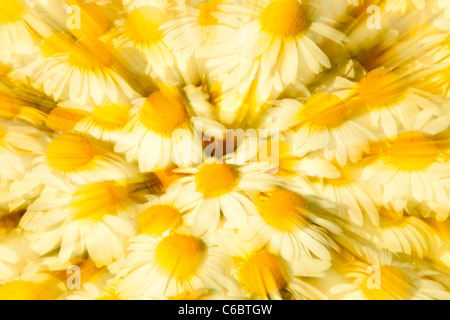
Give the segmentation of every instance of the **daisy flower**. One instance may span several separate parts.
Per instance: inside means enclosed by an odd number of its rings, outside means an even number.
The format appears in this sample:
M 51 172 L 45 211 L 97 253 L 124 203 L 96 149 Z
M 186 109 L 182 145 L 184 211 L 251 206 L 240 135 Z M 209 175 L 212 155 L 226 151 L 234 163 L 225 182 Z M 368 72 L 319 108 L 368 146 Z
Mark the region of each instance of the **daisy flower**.
M 81 134 L 90 136 L 96 139 L 114 143 L 121 137 L 121 133 L 127 122 L 129 112 L 132 106 L 127 100 L 121 99 L 116 103 L 111 102 L 107 97 L 100 105 L 85 105 L 81 106 L 70 101 L 66 101 L 59 103 L 57 107 L 50 112 L 46 125 L 56 131 L 67 132 L 76 132 Z
M 434 239 L 434 235 L 432 229 L 422 220 L 416 217 L 402 214 L 391 209 L 381 208 L 380 211 L 380 228 L 377 233 L 379 234 L 376 241 L 379 248 L 388 250 L 394 253 L 404 253 L 408 255 L 415 255 L 421 258 L 428 255 L 432 248 L 436 247 L 437 244 Z
M 115 154 L 111 151 L 109 146 L 80 135 L 72 133 L 63 133 L 52 137 L 47 144 L 44 153 L 37 155 L 33 162 L 35 166 L 32 170 L 26 173 L 22 181 L 17 181 L 15 186 L 12 192 L 24 192 L 24 188 L 30 190 L 41 184 L 47 184 L 55 186 L 55 183 L 63 188 L 66 183 L 77 183 L 79 184 L 90 181 L 101 181 L 113 179 L 121 179 L 130 178 L 139 176 L 137 170 L 126 162 L 120 155 Z
M 315 192 L 310 182 L 310 178 L 338 178 L 340 174 L 334 165 L 330 162 L 317 155 L 312 156 L 297 157 L 294 153 L 292 142 L 292 134 L 286 133 L 282 135 L 272 135 L 267 139 L 260 139 L 250 135 L 245 137 L 245 142 L 238 146 L 235 153 L 225 155 L 228 161 L 232 157 L 236 157 L 243 163 L 250 163 L 259 166 L 261 171 L 277 176 L 280 180 L 280 184 L 293 187 L 303 193 L 312 194 Z M 245 161 L 240 160 L 245 158 Z
M 67 133 L 74 132 L 75 125 L 84 118 L 89 116 L 89 113 L 83 110 L 69 107 L 65 107 L 63 102 L 49 112 L 45 123 L 46 127 L 56 132 Z
M 219 5 L 218 8 L 226 14 L 220 16 L 219 22 L 230 25 L 234 24 L 237 16 L 246 16 L 242 25 L 236 30 L 236 34 L 229 43 L 229 50 L 225 51 L 226 56 L 210 59 L 206 67 L 215 67 L 215 73 L 231 70 L 223 87 L 238 87 L 239 93 L 245 93 L 254 77 L 258 76 L 257 92 L 264 101 L 269 97 L 273 89 L 281 93 L 282 87 L 295 81 L 300 74 L 300 70 L 309 69 L 315 74 L 319 73 L 323 67 L 327 68 L 331 66 L 330 61 L 326 55 L 317 45 L 313 33 L 330 39 L 340 44 L 346 40 L 346 36 L 322 21 L 312 13 L 311 2 L 295 0 L 279 0 L 273 1 L 266 0 L 262 1 L 249 1 L 247 6 L 235 5 Z
M 225 228 L 239 228 L 246 224 L 248 220 L 248 215 L 256 215 L 256 207 L 248 197 L 247 192 L 253 192 L 264 191 L 270 189 L 276 182 L 273 176 L 261 173 L 259 170 L 254 171 L 250 166 L 239 166 L 227 163 L 214 158 L 208 158 L 200 165 L 175 170 L 175 172 L 184 173 L 188 175 L 179 179 L 174 183 L 182 184 L 181 195 L 189 200 L 188 208 L 194 209 L 185 215 L 185 223 L 192 226 L 195 231 L 199 234 L 215 231 L 222 220 Z M 220 215 L 223 214 L 224 220 Z
M 2 106 L 0 110 L 0 118 L 10 120 L 14 120 L 26 123 L 37 126 L 42 126 L 45 122 L 48 115 L 38 109 L 38 107 L 32 103 L 23 100 L 18 97 L 16 92 L 7 90 L 0 90 L 0 102 Z
M 123 257 L 127 239 L 135 234 L 135 227 L 132 220 L 135 215 L 135 208 L 126 185 L 120 184 L 114 181 L 104 181 L 84 184 L 76 188 L 72 187 L 70 192 L 63 191 L 50 187 L 45 187 L 38 198 L 28 208 L 20 223 L 20 227 L 31 233 L 25 234 L 33 241 L 32 248 L 42 254 L 59 248 L 59 258 L 61 262 L 65 262 L 86 252 L 98 267 L 109 265 L 112 261 Z
M 139 216 L 138 215 L 139 234 L 149 235 L 153 237 L 164 236 L 183 225 L 183 216 L 187 211 L 185 203 L 189 201 L 181 192 L 181 186 L 178 184 L 171 184 L 162 196 L 150 195 L 145 195 L 146 203 L 138 206 Z
M 29 77 L 33 85 L 37 88 L 42 88 L 45 93 L 57 100 L 61 98 L 65 100 L 69 99 L 78 104 L 94 103 L 98 105 L 102 103 L 104 97 L 108 97 L 111 101 L 117 102 L 120 97 L 134 98 L 136 94 L 125 79 L 127 77 L 124 69 L 107 46 L 101 41 L 93 37 L 85 37 L 75 42 L 69 35 L 62 33 L 56 33 L 47 36 L 43 41 L 41 48 L 42 54 L 27 66 L 16 70 L 17 74 Z
M 229 160 L 238 161 L 241 163 L 254 163 L 261 164 L 261 169 L 267 166 L 267 172 L 282 177 L 290 178 L 294 179 L 303 176 L 317 177 L 338 178 L 340 173 L 333 164 L 317 155 L 313 155 L 302 157 L 297 157 L 293 149 L 293 135 L 290 131 L 278 136 L 277 131 L 261 131 L 257 134 L 253 131 L 249 130 L 246 134 L 243 143 L 237 135 L 237 145 L 236 152 L 227 154 L 226 157 Z M 267 132 L 268 136 L 264 136 Z
M 382 254 L 377 261 L 371 261 L 370 263 L 356 262 L 353 269 L 347 276 L 353 279 L 353 285 L 338 285 L 329 290 L 336 294 L 343 294 L 344 299 L 357 300 L 422 300 L 439 299 L 448 300 L 450 296 L 443 285 L 435 281 L 431 280 L 427 277 L 429 270 L 425 270 L 410 263 L 402 263 L 393 261 L 392 255 L 386 254 Z
M 45 149 L 46 142 L 47 138 L 45 134 L 37 129 L 17 122 L 2 120 L 0 117 L 0 186 L 5 186 L 11 181 L 22 178 L 26 170 L 31 169 L 33 160 L 36 154 L 42 153 Z
M 115 48 L 133 48 L 142 54 L 145 60 L 141 68 L 145 68 L 146 73 L 159 79 L 168 81 L 174 72 L 174 60 L 173 53 L 167 47 L 163 39 L 162 30 L 160 30 L 161 25 L 167 21 L 168 17 L 165 10 L 161 7 L 149 6 L 140 6 L 130 12 L 124 20 L 117 21 L 119 35 L 114 41 Z
M 210 0 L 201 3 L 196 7 L 186 5 L 171 8 L 176 12 L 176 18 L 164 23 L 160 28 L 163 32 L 163 36 L 165 41 L 171 49 L 177 52 L 181 52 L 181 56 L 185 59 L 195 53 L 196 57 L 211 56 L 210 50 L 219 50 L 226 47 L 222 39 L 227 39 L 232 36 L 234 29 L 219 23 L 216 13 L 220 15 L 220 11 L 217 6 L 227 2 L 220 0 Z
M 326 261 L 331 261 L 330 249 L 337 249 L 336 245 L 331 238 L 328 233 L 341 233 L 340 227 L 329 220 L 329 216 L 333 214 L 324 209 L 324 203 L 314 197 L 299 194 L 293 191 L 282 188 L 277 188 L 266 192 L 260 193 L 255 196 L 255 201 L 258 211 L 257 215 L 249 217 L 247 225 L 242 228 L 242 233 L 248 237 L 246 241 L 255 241 L 267 246 L 271 252 L 280 254 L 284 258 L 289 261 L 296 261 L 304 259 L 318 259 Z
M 115 151 L 126 155 L 128 161 L 137 160 L 140 172 L 144 172 L 166 168 L 173 162 L 179 165 L 184 165 L 201 162 L 201 142 L 198 136 L 201 132 L 194 132 L 194 121 L 200 121 L 202 126 L 206 129 L 217 129 L 222 132 L 226 130 L 224 126 L 212 120 L 201 117 L 208 114 L 208 110 L 212 106 L 206 102 L 206 96 L 192 94 L 188 87 L 182 92 L 178 88 L 161 85 L 147 97 L 134 100 L 129 115 L 129 119 L 119 139 L 115 145 Z M 186 98 L 183 94 L 188 94 Z
M 337 96 L 333 94 L 323 93 L 316 93 L 309 98 L 304 104 L 292 99 L 284 99 L 279 102 L 279 106 L 275 107 L 269 111 L 274 120 L 273 127 L 283 130 L 293 129 L 296 132 L 293 140 L 294 154 L 300 157 L 305 155 L 310 152 L 318 150 L 323 150 L 325 158 L 329 161 L 336 159 L 338 163 L 342 166 L 346 164 L 348 159 L 354 163 L 361 159 L 363 152 L 368 152 L 369 140 L 375 140 L 375 135 L 356 119 L 351 114 L 354 107 L 352 103 L 341 99 Z
M 440 119 L 427 122 L 422 129 L 408 131 L 401 133 L 393 139 L 385 141 L 384 145 L 380 149 L 380 153 L 374 162 L 365 167 L 362 173 L 362 179 L 383 187 L 383 203 L 387 205 L 392 204 L 397 211 L 401 211 L 406 205 L 408 199 L 415 200 L 419 202 L 436 202 L 444 205 L 448 203 L 448 192 L 445 188 L 445 179 L 448 179 L 450 164 L 441 145 L 445 145 L 446 140 L 440 139 L 438 135 L 433 134 L 442 127 L 439 123 Z M 448 215 L 439 215 L 436 219 L 441 220 Z
M 233 262 L 230 274 L 237 280 L 241 287 L 241 296 L 246 298 L 255 299 L 278 299 L 297 300 L 310 299 L 315 300 L 328 298 L 323 293 L 309 284 L 307 278 L 319 277 L 323 276 L 323 271 L 327 270 L 330 266 L 329 262 L 316 259 L 312 259 L 298 260 L 293 262 L 288 260 L 258 243 L 254 243 L 242 242 L 240 235 L 235 235 L 228 232 L 222 232 L 218 240 L 221 246 L 226 250 L 228 255 L 232 257 Z
M 439 65 L 439 62 L 445 62 L 446 58 L 448 59 L 450 52 L 450 47 L 448 46 L 449 40 L 450 24 L 447 20 L 443 20 L 435 23 L 430 35 L 423 38 L 420 43 L 424 45 L 427 50 L 429 54 L 433 55 L 433 59 L 436 64 L 427 65 L 427 68 L 421 68 L 423 69 L 434 68 Z
M 438 246 L 432 228 L 425 222 L 417 217 L 408 215 L 402 212 L 398 212 L 391 208 L 383 207 L 379 209 L 379 227 L 366 223 L 360 227 L 346 226 L 345 229 L 350 230 L 355 234 L 371 242 L 380 250 L 388 250 L 395 254 L 404 254 L 421 258 L 430 256 L 428 254 Z
M 367 73 L 359 82 L 355 87 L 356 97 L 369 111 L 370 120 L 373 126 L 377 128 L 381 128 L 388 138 L 393 138 L 398 134 L 399 128 L 408 129 L 414 125 L 415 118 L 421 111 L 434 116 L 441 116 L 441 111 L 438 104 L 440 101 L 428 93 L 413 87 L 413 83 L 407 80 L 407 76 L 398 71 L 381 68 L 377 68 Z
M 187 228 L 181 228 L 171 234 L 161 237 L 140 236 L 130 242 L 127 257 L 112 264 L 107 268 L 119 279 L 116 290 L 117 295 L 122 299 L 132 299 L 166 297 L 174 297 L 186 291 L 207 288 L 223 292 L 233 288 L 234 283 L 227 277 L 224 268 L 225 257 L 217 246 L 208 243 L 206 238 L 200 237 Z
M 0 50 L 0 61 L 6 64 L 10 64 L 13 54 L 31 54 L 33 50 L 34 46 L 30 28 L 29 27 L 26 22 L 26 18 L 28 14 L 29 9 L 25 1 L 19 0 L 2 0 L 0 3 L 0 37 L 1 41 Z

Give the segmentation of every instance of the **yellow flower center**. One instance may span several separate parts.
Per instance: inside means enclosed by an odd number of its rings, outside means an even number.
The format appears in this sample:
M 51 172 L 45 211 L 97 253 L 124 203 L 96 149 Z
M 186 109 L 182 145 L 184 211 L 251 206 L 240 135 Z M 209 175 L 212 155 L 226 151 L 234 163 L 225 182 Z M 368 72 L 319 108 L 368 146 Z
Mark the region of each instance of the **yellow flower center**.
M 169 205 L 155 205 L 147 208 L 142 212 L 140 214 L 138 219 L 140 232 L 154 236 L 158 236 L 162 235 L 165 231 L 176 227 L 181 224 L 181 215 L 178 210 Z
M 156 259 L 161 268 L 169 274 L 183 281 L 191 279 L 195 274 L 202 262 L 206 253 L 207 248 L 205 244 L 201 239 L 191 236 L 176 234 L 164 238 L 158 245 L 156 249 Z
M 188 115 L 185 104 L 179 95 L 168 90 L 159 90 L 152 93 L 146 100 L 143 106 L 140 117 L 141 122 L 150 130 L 161 135 L 170 136 L 173 131 L 183 125 L 188 119 Z
M 169 186 L 175 181 L 187 175 L 180 173 L 172 172 L 172 168 L 166 168 L 168 169 L 160 170 L 153 172 L 154 177 L 148 183 L 149 187 L 155 190 L 156 193 L 158 193 L 166 190 L 168 186 Z
M 82 283 L 86 283 L 93 280 L 97 278 L 97 276 L 101 276 L 101 269 L 97 268 L 95 264 L 91 259 L 87 258 L 85 258 L 80 262 L 76 264 L 80 267 L 80 278 L 81 276 L 80 282 Z M 67 278 L 67 269 L 64 273 Z
M 202 27 L 215 24 L 218 22 L 217 18 L 212 15 L 213 12 L 217 11 L 217 5 L 221 5 L 223 1 L 219 0 L 209 0 L 209 1 L 202 3 L 198 6 L 199 14 L 199 23 Z
M 0 21 L 4 23 L 14 22 L 20 19 L 22 14 L 24 10 L 24 6 L 21 0 L 0 0 Z
M 402 79 L 399 78 L 394 72 L 382 69 L 376 69 L 369 72 L 360 82 L 360 92 L 359 94 L 362 101 L 371 107 L 383 107 L 399 101 L 404 95 L 406 91 L 406 86 Z
M 391 222 L 399 222 L 403 220 L 403 214 L 402 212 L 398 212 L 394 210 L 390 209 L 387 209 L 383 207 L 383 208 L 380 209 L 379 213 L 380 217 L 384 220 L 387 220 Z
M 20 112 L 20 107 L 17 105 L 21 102 L 16 99 L 12 97 L 7 94 L 3 93 L 0 92 L 0 106 L 1 104 L 0 113 L 0 117 L 3 118 L 7 119 L 11 119 L 18 115 Z
M 84 36 L 98 37 L 106 33 L 110 29 L 111 25 L 106 13 L 102 7 L 93 3 L 85 3 L 80 0 L 70 0 L 66 2 L 72 6 L 78 6 L 80 14 L 78 22 L 75 16 L 76 12 L 71 13 L 68 18 L 71 23 L 68 24 L 70 30 L 76 37 L 81 38 Z M 72 22 L 71 17 L 74 17 Z
M 238 173 L 231 165 L 223 163 L 213 163 L 211 164 L 203 164 L 196 174 L 195 179 L 197 190 L 201 192 L 204 196 L 209 197 L 218 197 L 234 189 L 237 184 L 238 180 Z
M 74 219 L 79 220 L 85 219 L 94 220 L 101 220 L 106 215 L 113 215 L 117 214 L 118 210 L 128 195 L 127 188 L 118 184 L 119 183 L 107 181 L 109 182 L 99 182 L 86 184 L 81 186 L 73 193 L 70 205 L 74 214 Z
M 61 107 L 55 107 L 49 114 L 46 122 L 46 126 L 51 129 L 55 131 L 67 132 L 73 130 L 75 126 L 79 121 L 85 117 L 89 116 L 89 113 L 81 110 L 69 108 Z
M 19 280 L 12 281 L 0 286 L 0 300 L 49 300 L 56 299 L 63 293 L 59 286 L 56 279 L 50 279 L 45 281 L 37 283 L 35 282 Z
M 2 77 L 7 75 L 11 70 L 11 68 L 7 65 L 1 62 L 0 63 L 0 76 L 2 76 Z
M 97 68 L 101 69 L 106 67 L 110 67 L 113 63 L 113 57 L 109 50 L 105 46 L 101 41 L 94 38 L 89 37 L 85 37 L 77 42 L 70 48 L 70 52 L 69 63 L 79 67 L 93 70 Z
M 64 171 L 72 171 L 80 169 L 86 165 L 88 165 L 95 155 L 95 151 L 91 143 L 85 138 L 77 135 L 66 133 L 58 136 L 51 141 L 47 148 L 46 155 L 51 167 Z
M 260 214 L 267 224 L 281 231 L 291 231 L 300 226 L 304 225 L 306 222 L 306 217 L 309 206 L 308 202 L 304 198 L 297 194 L 284 189 L 279 189 L 267 194 L 262 194 L 258 197 L 257 206 Z
M 47 57 L 49 57 L 59 53 L 68 52 L 72 51 L 75 44 L 73 40 L 69 35 L 60 33 L 56 33 L 49 36 L 44 39 L 41 46 L 41 50 L 43 54 Z
M 106 130 L 118 130 L 122 129 L 125 125 L 128 119 L 128 113 L 130 109 L 129 105 L 122 104 L 106 103 L 101 105 L 95 106 L 92 115 L 95 123 L 100 127 Z
M 274 0 L 264 9 L 261 15 L 261 24 L 263 29 L 271 33 L 282 36 L 293 36 L 304 30 L 308 26 L 308 21 L 306 13 L 300 2 L 296 0 Z
M 303 108 L 300 112 L 300 122 L 310 121 L 315 125 L 322 128 L 331 128 L 336 127 L 345 122 L 347 113 L 348 111 L 345 106 L 337 96 L 325 93 L 317 93 L 310 97 Z
M 399 134 L 391 144 L 389 154 L 394 165 L 401 170 L 421 170 L 426 168 L 436 161 L 439 154 L 439 150 L 432 138 L 429 136 L 420 132 L 412 131 Z
M 125 33 L 127 37 L 131 40 L 136 43 L 141 42 L 149 42 L 159 40 L 161 39 L 162 33 L 159 29 L 158 31 L 159 26 L 165 22 L 165 17 L 162 11 L 154 7 L 148 6 L 144 6 L 136 9 L 130 13 L 125 22 Z
M 404 271 L 397 267 L 388 265 L 380 266 L 379 282 L 379 288 L 376 287 L 376 282 L 371 283 L 373 288 L 369 288 L 368 285 L 370 274 L 367 278 L 367 280 L 362 283 L 361 288 L 366 297 L 372 300 L 405 300 L 409 297 L 413 286 L 409 277 Z
M 288 271 L 284 260 L 280 256 L 264 251 L 255 253 L 249 257 L 243 262 L 238 271 L 238 278 L 244 289 L 248 292 L 262 296 L 266 296 L 277 292 L 284 289 L 288 286 Z
M 6 135 L 6 132 L 0 124 L 0 147 L 2 144 L 3 140 Z

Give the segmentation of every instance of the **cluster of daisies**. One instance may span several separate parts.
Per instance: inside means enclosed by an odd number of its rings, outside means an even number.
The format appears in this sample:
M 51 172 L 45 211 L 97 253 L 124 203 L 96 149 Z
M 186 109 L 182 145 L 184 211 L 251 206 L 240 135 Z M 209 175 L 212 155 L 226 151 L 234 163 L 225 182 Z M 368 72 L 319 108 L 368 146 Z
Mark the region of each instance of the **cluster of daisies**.
M 450 2 L 446 0 L 14 0 L 0 0 L 0 299 L 450 299 Z

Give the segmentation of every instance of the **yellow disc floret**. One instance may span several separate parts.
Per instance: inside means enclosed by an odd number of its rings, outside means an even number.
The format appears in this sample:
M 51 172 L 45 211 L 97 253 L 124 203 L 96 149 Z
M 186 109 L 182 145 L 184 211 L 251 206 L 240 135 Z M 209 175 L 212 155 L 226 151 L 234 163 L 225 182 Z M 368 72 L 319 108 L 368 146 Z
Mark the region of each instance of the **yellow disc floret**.
M 73 130 L 75 126 L 79 121 L 85 117 L 89 116 L 89 113 L 81 110 L 71 108 L 59 107 L 55 107 L 49 114 L 46 122 L 46 126 L 51 129 L 55 131 L 67 132 Z
M 57 279 L 50 278 L 50 279 L 40 282 L 34 282 L 30 281 L 18 280 L 12 281 L 0 286 L 0 300 L 51 300 L 58 299 L 63 292 L 58 284 Z
M 188 280 L 192 278 L 200 266 L 206 254 L 206 244 L 200 239 L 192 236 L 175 234 L 166 237 L 159 243 L 156 249 L 156 259 L 161 268 L 166 272 L 180 280 Z
M 66 133 L 58 136 L 51 141 L 47 148 L 46 155 L 51 167 L 64 171 L 72 171 L 81 169 L 85 166 L 88 165 L 95 155 L 95 151 L 90 141 L 83 137 L 73 134 Z
M 188 119 L 188 114 L 184 103 L 181 97 L 177 94 L 168 90 L 159 90 L 154 92 L 146 99 L 141 112 L 140 119 L 144 126 L 158 134 L 170 136 L 173 131 L 183 125 Z
M 85 184 L 77 189 L 72 196 L 71 205 L 74 214 L 74 218 L 78 220 L 84 219 L 99 220 L 108 214 L 113 215 L 117 214 L 120 207 L 128 195 L 126 187 L 122 186 L 115 182 L 111 182 L 100 182 Z
M 20 19 L 24 10 L 24 6 L 22 1 L 18 0 L 0 0 L 0 22 L 6 23 L 13 22 L 14 22 Z
M 92 114 L 95 124 L 103 129 L 108 130 L 118 130 L 122 129 L 125 125 L 128 119 L 129 106 L 122 104 L 107 103 L 95 106 Z
M 360 99 L 370 107 L 384 107 L 399 101 L 404 95 L 406 91 L 406 86 L 403 80 L 397 76 L 394 72 L 383 69 L 376 69 L 369 72 L 360 82 Z
M 22 103 L 19 100 L 8 94 L 7 94 L 0 92 L 0 117 L 2 118 L 11 119 L 18 115 L 22 109 L 18 106 Z
M 143 233 L 154 236 L 161 236 L 165 231 L 173 228 L 181 224 L 181 216 L 180 212 L 171 206 L 167 205 L 160 204 L 158 205 L 154 205 L 147 208 L 141 212 L 138 219 L 139 225 L 140 233 Z
M 156 41 L 161 39 L 162 33 L 158 28 L 165 22 L 165 17 L 162 11 L 154 7 L 148 6 L 144 6 L 136 9 L 130 13 L 126 19 L 125 24 L 125 35 L 131 40 L 136 43 L 143 42 L 147 42 Z
M 293 36 L 304 30 L 308 25 L 308 21 L 306 13 L 301 3 L 296 0 L 274 0 L 264 9 L 261 15 L 261 23 L 263 30 L 267 31 L 274 34 L 282 36 Z
M 317 93 L 309 98 L 304 107 L 300 112 L 300 122 L 308 121 L 317 126 L 323 128 L 332 128 L 340 125 L 345 122 L 348 111 L 346 107 L 338 97 L 334 95 L 325 93 Z
M 253 254 L 242 262 L 238 270 L 238 277 L 240 282 L 245 290 L 253 294 L 256 294 L 260 296 L 266 296 L 277 292 L 284 289 L 288 286 L 288 273 L 286 263 L 280 256 L 265 251 L 261 251 Z
M 97 68 L 101 69 L 106 67 L 110 67 L 113 63 L 113 56 L 111 53 L 101 41 L 95 38 L 89 37 L 85 37 L 80 40 L 74 44 L 70 51 L 69 62 L 70 63 L 81 68 L 89 69 L 94 70 Z
M 53 55 L 65 52 L 71 52 L 71 50 L 74 50 L 74 46 L 75 42 L 69 35 L 61 33 L 55 33 L 45 38 L 42 43 L 41 48 L 42 53 L 47 57 L 53 56 Z
M 6 131 L 3 129 L 1 125 L 0 126 L 0 146 L 2 146 L 4 141 L 3 141 L 6 135 Z
M 204 164 L 195 175 L 195 180 L 197 188 L 201 193 L 207 197 L 218 197 L 234 189 L 237 184 L 238 180 L 238 173 L 231 165 L 223 163 L 213 163 L 209 164 Z
M 392 143 L 390 147 L 389 155 L 394 165 L 401 170 L 421 170 L 426 168 L 436 161 L 439 154 L 439 150 L 432 138 L 426 134 L 416 131 L 410 131 L 398 135 Z
M 305 199 L 296 193 L 283 189 L 279 189 L 267 194 L 263 194 L 258 197 L 257 207 L 261 216 L 265 221 L 267 223 L 273 227 L 281 231 L 291 231 L 296 228 L 302 226 L 305 222 L 307 212 L 309 205 Z
M 215 11 L 217 11 L 217 5 L 222 4 L 223 1 L 219 0 L 209 0 L 209 1 L 202 3 L 198 6 L 199 14 L 199 24 L 202 26 L 206 26 L 216 24 L 218 20 L 211 14 Z

